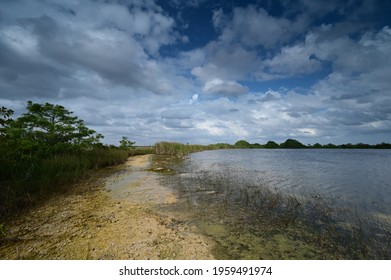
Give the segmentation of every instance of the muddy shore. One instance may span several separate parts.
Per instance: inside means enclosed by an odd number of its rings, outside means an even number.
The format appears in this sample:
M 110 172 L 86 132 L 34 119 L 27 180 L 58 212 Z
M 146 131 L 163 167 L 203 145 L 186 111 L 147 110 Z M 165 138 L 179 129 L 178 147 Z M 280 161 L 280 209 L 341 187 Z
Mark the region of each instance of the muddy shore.
M 123 165 L 97 172 L 73 187 L 65 195 L 56 195 L 39 206 L 5 224 L 7 233 L 6 237 L 0 239 L 0 259 L 39 259 L 43 260 L 66 259 L 111 259 L 115 260 L 124 259 L 136 260 L 161 259 L 213 259 L 211 252 L 213 241 L 200 234 L 195 227 L 189 225 L 180 219 L 180 215 L 168 212 L 160 213 L 161 206 L 176 204 L 176 195 L 159 184 L 158 174 L 147 170 L 151 160 L 151 155 L 132 157 Z

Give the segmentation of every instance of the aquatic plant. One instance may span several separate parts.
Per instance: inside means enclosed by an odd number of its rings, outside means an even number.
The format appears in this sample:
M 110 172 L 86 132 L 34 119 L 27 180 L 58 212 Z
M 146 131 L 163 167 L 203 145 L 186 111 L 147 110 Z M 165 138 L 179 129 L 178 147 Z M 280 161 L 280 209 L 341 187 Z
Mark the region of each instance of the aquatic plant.
M 168 184 L 174 186 L 186 207 L 193 216 L 193 220 L 203 233 L 209 236 L 216 241 L 215 254 L 216 258 L 245 259 L 391 259 L 391 241 L 390 224 L 374 218 L 368 214 L 354 210 L 338 207 L 332 197 L 328 197 L 315 193 L 300 196 L 284 192 L 271 188 L 267 184 L 260 182 L 256 184 L 245 182 L 232 174 L 228 172 L 217 173 L 206 171 L 195 173 L 186 173 L 186 168 L 178 168 L 177 175 L 166 178 Z

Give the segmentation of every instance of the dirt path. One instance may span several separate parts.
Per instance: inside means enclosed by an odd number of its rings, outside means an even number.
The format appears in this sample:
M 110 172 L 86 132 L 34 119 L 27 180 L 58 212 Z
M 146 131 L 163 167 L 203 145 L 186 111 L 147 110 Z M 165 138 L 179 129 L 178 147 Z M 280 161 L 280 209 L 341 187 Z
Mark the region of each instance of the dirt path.
M 205 237 L 197 233 L 197 229 L 188 225 L 179 219 L 177 215 L 158 212 L 161 206 L 175 204 L 176 198 L 173 193 L 159 184 L 157 174 L 146 170 L 150 160 L 151 155 L 130 157 L 126 164 L 120 166 L 118 171 L 108 177 L 101 174 L 85 181 L 76 186 L 67 194 L 63 196 L 56 196 L 45 203 L 6 225 L 8 233 L 6 237 L 0 241 L 0 259 L 162 259 L 212 259 L 211 250 L 212 242 Z

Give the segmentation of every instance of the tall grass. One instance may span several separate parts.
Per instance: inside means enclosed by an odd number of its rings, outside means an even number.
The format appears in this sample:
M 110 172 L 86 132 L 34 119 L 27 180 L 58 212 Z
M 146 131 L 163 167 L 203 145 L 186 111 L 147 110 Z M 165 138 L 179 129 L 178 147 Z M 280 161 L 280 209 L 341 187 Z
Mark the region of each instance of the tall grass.
M 55 192 L 60 192 L 65 191 L 67 186 L 79 179 L 85 174 L 87 170 L 99 168 L 117 164 L 125 161 L 128 157 L 128 152 L 120 149 L 112 149 L 103 148 L 81 151 L 76 154 L 66 154 L 53 156 L 45 158 L 27 158 L 19 160 L 3 160 L 0 164 L 0 217 L 8 215 L 24 208 L 30 205 L 39 197 Z
M 128 155 L 131 156 L 144 155 L 149 154 L 153 154 L 154 152 L 154 147 L 150 146 L 146 146 L 144 147 L 134 147 L 127 149 Z
M 154 153 L 157 155 L 181 156 L 183 156 L 192 153 L 206 150 L 215 149 L 215 147 L 202 145 L 186 144 L 179 143 L 173 142 L 168 142 L 162 141 L 164 142 L 159 142 L 154 145 Z

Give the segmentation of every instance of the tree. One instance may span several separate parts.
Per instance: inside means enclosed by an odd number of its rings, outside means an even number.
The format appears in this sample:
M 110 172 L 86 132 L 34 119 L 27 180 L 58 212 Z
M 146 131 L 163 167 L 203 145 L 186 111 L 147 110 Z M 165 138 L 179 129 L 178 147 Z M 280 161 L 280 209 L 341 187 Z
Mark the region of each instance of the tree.
M 14 120 L 10 117 L 13 115 L 14 111 L 1 106 L 0 111 L 0 162 L 1 160 L 0 165 L 4 165 L 5 164 L 3 160 L 7 158 L 12 158 L 14 149 L 10 137 L 9 131 L 11 126 Z
M 270 149 L 280 148 L 279 147 L 279 146 L 276 142 L 272 141 L 268 141 L 265 145 L 264 147 Z
M 280 144 L 280 147 L 283 148 L 306 148 L 306 146 L 300 142 L 294 139 L 287 139 L 284 143 Z
M 0 110 L 0 134 L 1 136 L 5 136 L 6 132 L 6 130 L 12 122 L 11 116 L 13 115 L 14 111 L 10 109 L 4 108 L 6 107 L 1 107 Z
M 335 144 L 329 143 L 325 145 L 322 147 L 329 149 L 334 149 L 338 148 Z
M 259 149 L 264 148 L 262 147 L 264 146 L 259 143 L 254 143 L 250 146 L 255 149 Z
M 240 140 L 238 141 L 233 145 L 237 148 L 251 148 L 251 144 L 248 142 L 244 140 Z
M 74 113 L 67 110 L 62 106 L 48 103 L 42 104 L 34 103 L 28 100 L 27 107 L 28 112 L 24 114 L 14 122 L 12 132 L 14 137 L 20 138 L 22 149 L 29 150 L 31 155 L 31 151 L 36 151 L 42 154 L 49 154 L 61 152 L 71 149 L 86 148 L 99 143 L 103 136 L 90 129 L 85 126 L 83 121 L 72 115 Z
M 133 144 L 134 146 L 135 142 L 133 142 L 128 139 L 128 137 L 123 136 L 121 140 L 119 142 L 120 144 L 120 148 L 125 149 L 129 148 L 133 148 Z
M 317 143 L 316 142 L 313 146 L 313 148 L 317 148 L 318 149 L 323 147 L 321 144 Z

